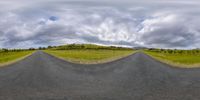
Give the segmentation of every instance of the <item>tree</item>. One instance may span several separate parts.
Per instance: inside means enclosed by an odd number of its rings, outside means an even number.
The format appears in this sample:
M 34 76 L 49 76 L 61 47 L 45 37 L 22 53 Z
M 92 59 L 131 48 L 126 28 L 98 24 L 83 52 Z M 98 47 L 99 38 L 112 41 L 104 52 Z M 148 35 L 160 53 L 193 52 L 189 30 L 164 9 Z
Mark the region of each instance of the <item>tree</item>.
M 29 48 L 29 50 L 35 50 L 35 48 Z
M 9 50 L 5 48 L 3 48 L 2 51 L 4 52 L 8 52 Z

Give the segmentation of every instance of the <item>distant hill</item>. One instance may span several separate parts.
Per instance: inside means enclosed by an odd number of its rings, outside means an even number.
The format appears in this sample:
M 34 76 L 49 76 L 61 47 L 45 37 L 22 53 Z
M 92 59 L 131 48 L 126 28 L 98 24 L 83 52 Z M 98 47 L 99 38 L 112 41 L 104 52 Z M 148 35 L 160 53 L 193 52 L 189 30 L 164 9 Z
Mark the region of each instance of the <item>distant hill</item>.
M 133 49 L 137 50 L 148 49 L 147 47 L 133 47 Z
M 127 49 L 125 50 L 129 49 L 133 49 L 131 48 L 120 47 L 112 46 L 106 46 L 91 44 L 68 44 L 68 45 L 54 46 L 53 47 L 49 46 L 48 49 L 63 50 L 79 49 L 103 49 L 112 50 L 116 50 L 123 49 L 121 50 L 125 49 L 123 50 Z

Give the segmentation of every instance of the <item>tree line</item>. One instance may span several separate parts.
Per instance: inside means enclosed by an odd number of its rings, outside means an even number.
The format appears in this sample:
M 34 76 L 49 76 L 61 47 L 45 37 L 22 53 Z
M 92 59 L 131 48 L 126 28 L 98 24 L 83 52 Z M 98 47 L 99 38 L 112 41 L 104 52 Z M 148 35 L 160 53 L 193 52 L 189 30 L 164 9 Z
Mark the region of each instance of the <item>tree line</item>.
M 120 47 L 112 46 L 102 46 L 91 44 L 68 44 L 70 45 L 56 46 L 48 46 L 47 49 L 62 50 L 76 50 L 81 49 L 82 50 L 86 49 L 101 50 L 130 50 L 131 48 Z
M 16 52 L 20 51 L 33 50 L 87 50 L 91 49 L 96 50 L 132 50 L 132 48 L 121 47 L 111 46 L 103 46 L 91 44 L 67 44 L 69 45 L 55 46 L 40 47 L 36 48 L 22 49 L 8 49 L 4 48 L 0 49 L 0 52 Z
M 18 52 L 31 50 L 36 50 L 31 48 L 27 49 L 12 49 L 2 48 L 1 50 L 0 48 L 0 52 Z
M 193 55 L 197 54 L 200 54 L 200 49 L 184 50 L 176 49 L 159 49 L 151 48 L 146 50 L 149 50 L 147 51 L 161 53 L 174 54 L 195 54 Z

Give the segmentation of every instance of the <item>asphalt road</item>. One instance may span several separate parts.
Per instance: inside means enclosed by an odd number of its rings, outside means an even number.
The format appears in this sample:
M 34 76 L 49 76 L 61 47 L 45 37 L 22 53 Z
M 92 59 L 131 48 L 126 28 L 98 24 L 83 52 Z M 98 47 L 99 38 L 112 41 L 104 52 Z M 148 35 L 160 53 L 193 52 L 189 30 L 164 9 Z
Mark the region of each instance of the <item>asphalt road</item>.
M 126 58 L 112 62 L 104 64 L 92 65 L 82 65 L 70 63 L 56 58 L 49 55 L 40 51 L 30 56 L 23 60 L 12 65 L 6 67 L 0 68 L 0 100 L 200 100 L 200 69 L 180 69 L 171 67 L 165 64 L 161 63 L 142 53 L 137 53 Z

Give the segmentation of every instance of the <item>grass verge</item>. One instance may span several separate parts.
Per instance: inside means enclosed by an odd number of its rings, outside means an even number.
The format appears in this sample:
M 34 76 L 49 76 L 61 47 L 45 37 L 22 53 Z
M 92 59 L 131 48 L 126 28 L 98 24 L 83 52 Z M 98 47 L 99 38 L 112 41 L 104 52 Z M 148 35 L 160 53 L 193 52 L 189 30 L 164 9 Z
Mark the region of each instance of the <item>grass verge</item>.
M 164 53 L 154 52 L 148 51 L 144 51 L 145 53 L 158 60 L 164 63 L 171 65 L 175 67 L 182 68 L 200 68 L 200 55 L 184 54 L 174 54 Z
M 11 64 L 23 59 L 28 56 L 32 54 L 34 51 L 10 51 L 6 52 L 0 52 L 0 67 L 4 67 L 3 66 Z
M 134 53 L 134 51 L 132 50 L 45 50 L 45 52 L 62 59 L 66 60 L 70 62 L 82 64 L 93 64 L 104 63 L 112 61 L 125 57 Z

